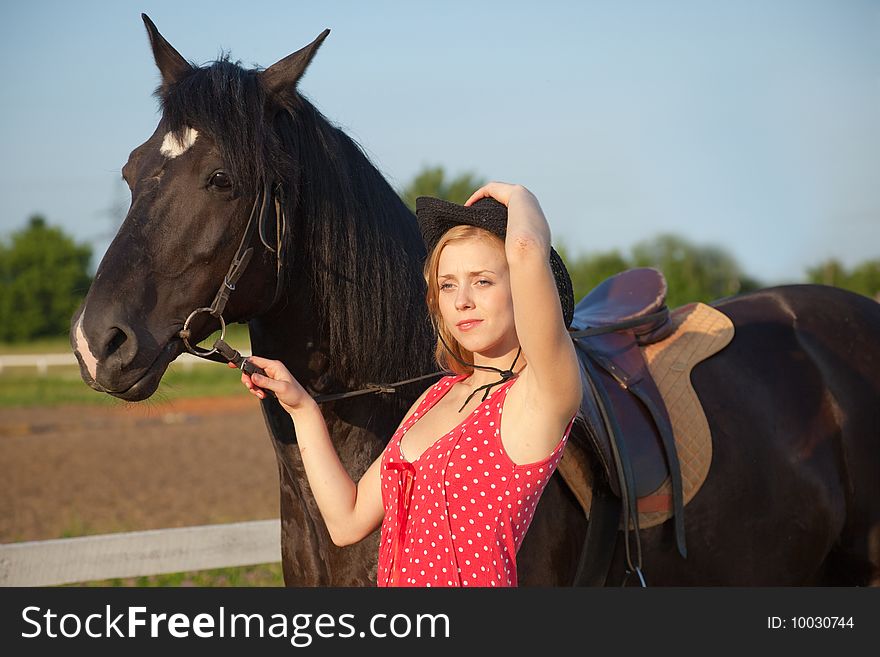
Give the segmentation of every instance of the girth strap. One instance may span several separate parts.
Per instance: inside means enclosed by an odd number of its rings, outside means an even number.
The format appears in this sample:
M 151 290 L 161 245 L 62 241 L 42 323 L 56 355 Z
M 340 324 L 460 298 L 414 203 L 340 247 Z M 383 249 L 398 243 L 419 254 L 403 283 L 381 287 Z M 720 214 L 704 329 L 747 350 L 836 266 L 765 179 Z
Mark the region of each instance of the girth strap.
M 600 587 L 606 585 L 617 541 L 621 512 L 621 504 L 606 482 L 596 476 L 592 488 L 592 496 L 587 533 L 582 549 L 577 570 L 572 586 L 577 587 Z
M 653 382 L 643 380 L 638 374 L 631 374 L 602 354 L 592 350 L 587 345 L 587 350 L 593 359 L 624 388 L 636 396 L 643 404 L 649 412 L 660 434 L 668 469 L 672 491 L 673 517 L 677 547 L 679 552 L 684 559 L 687 555 L 684 528 L 684 516 L 683 489 L 680 466 L 671 423 L 665 409 L 658 408 L 649 394 L 643 388 L 649 385 L 653 386 Z
M 624 542 L 627 564 L 631 571 L 641 570 L 641 550 L 637 504 L 632 467 L 623 434 L 612 411 L 611 402 L 603 388 L 595 383 L 598 379 L 593 362 L 591 351 L 583 342 L 575 341 L 576 348 L 589 356 L 581 361 L 586 369 L 586 379 L 599 410 L 606 432 L 611 439 L 609 442 L 612 450 L 614 463 L 618 479 L 624 518 Z M 630 534 L 632 530 L 635 546 L 635 555 L 633 555 L 630 544 Z

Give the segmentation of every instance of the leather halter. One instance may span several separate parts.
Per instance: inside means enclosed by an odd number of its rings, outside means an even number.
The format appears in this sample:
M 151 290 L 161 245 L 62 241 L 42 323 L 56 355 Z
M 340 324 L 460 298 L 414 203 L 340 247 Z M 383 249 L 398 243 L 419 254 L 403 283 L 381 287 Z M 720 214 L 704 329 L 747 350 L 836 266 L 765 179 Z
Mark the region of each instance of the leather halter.
M 217 344 L 210 351 L 190 344 L 191 333 L 189 327 L 191 320 L 200 313 L 207 313 L 219 320 L 221 327 L 220 341 L 224 340 L 226 324 L 223 318 L 223 311 L 236 284 L 245 271 L 253 256 L 253 248 L 250 244 L 256 232 L 265 248 L 275 256 L 276 264 L 276 285 L 271 306 L 275 305 L 281 296 L 283 275 L 283 252 L 287 231 L 287 220 L 281 185 L 276 185 L 273 191 L 269 184 L 264 184 L 255 198 L 243 236 L 222 283 L 210 306 L 197 308 L 188 316 L 179 334 L 188 352 L 196 356 L 217 362 L 226 362 L 225 358 L 217 354 Z M 265 226 L 274 209 L 275 223 L 275 248 L 266 241 Z
M 253 256 L 253 249 L 250 245 L 256 231 L 265 249 L 274 254 L 276 261 L 276 285 L 271 306 L 275 305 L 281 297 L 284 262 L 283 251 L 288 229 L 286 209 L 280 183 L 272 190 L 269 184 L 264 184 L 254 201 L 243 236 L 222 283 L 211 305 L 194 309 L 185 321 L 183 328 L 178 334 L 189 353 L 198 357 L 220 363 L 230 362 L 233 358 L 242 359 L 239 353 L 224 343 L 226 323 L 222 315 L 230 296 Z M 190 344 L 191 331 L 189 327 L 192 319 L 202 313 L 207 313 L 219 320 L 221 327 L 221 336 L 209 351 Z M 366 388 L 356 391 L 314 396 L 316 403 L 322 403 L 372 393 L 395 393 L 397 387 L 436 376 L 444 372 L 435 372 L 429 374 L 389 384 L 368 384 Z M 266 238 L 266 226 L 273 206 L 275 218 L 275 247 L 270 246 Z M 247 371 L 262 371 L 252 365 Z

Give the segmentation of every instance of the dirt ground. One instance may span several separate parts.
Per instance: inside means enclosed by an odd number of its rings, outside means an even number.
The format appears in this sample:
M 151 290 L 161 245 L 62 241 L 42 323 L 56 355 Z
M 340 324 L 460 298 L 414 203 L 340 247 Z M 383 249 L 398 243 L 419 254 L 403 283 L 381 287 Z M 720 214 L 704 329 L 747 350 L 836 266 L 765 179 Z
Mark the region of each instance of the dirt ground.
M 5 543 L 103 533 L 278 518 L 278 481 L 275 457 L 257 402 L 245 395 L 238 397 L 176 400 L 172 402 L 106 407 L 83 406 L 16 409 L 0 409 L 0 542 Z

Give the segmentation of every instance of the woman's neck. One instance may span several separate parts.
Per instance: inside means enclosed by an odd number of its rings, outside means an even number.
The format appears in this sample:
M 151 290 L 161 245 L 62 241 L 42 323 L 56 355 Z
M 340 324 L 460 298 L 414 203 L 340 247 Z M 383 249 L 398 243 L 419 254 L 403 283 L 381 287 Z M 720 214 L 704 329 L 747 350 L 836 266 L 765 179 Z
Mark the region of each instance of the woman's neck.
M 516 345 L 501 355 L 492 357 L 477 353 L 473 353 L 474 365 L 482 367 L 492 367 L 502 371 L 512 368 L 514 373 L 518 374 L 527 364 L 524 354 L 520 350 L 520 346 Z M 476 366 L 470 377 L 466 380 L 466 384 L 475 389 L 479 387 L 499 380 L 501 374 L 492 370 L 483 370 Z

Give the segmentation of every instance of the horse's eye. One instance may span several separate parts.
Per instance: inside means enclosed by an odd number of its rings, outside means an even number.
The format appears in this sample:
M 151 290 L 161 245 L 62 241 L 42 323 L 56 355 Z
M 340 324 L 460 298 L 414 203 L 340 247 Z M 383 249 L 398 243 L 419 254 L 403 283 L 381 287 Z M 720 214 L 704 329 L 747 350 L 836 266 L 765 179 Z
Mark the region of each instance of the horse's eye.
M 228 188 L 232 186 L 231 179 L 227 173 L 223 171 L 217 171 L 212 174 L 209 180 L 209 185 L 219 188 Z

